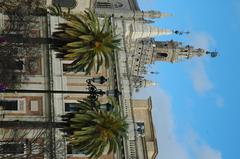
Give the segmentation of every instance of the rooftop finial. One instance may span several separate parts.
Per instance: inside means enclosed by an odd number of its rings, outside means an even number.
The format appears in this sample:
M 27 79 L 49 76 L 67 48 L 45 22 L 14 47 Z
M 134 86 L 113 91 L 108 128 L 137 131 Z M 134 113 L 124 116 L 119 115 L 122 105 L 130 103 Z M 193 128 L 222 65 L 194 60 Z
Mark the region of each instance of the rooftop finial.
M 211 54 L 209 55 L 213 58 L 218 56 L 218 52 L 216 51 L 211 51 L 213 52 L 209 51 L 206 51 L 206 54 Z
M 152 74 L 156 74 L 156 75 L 160 73 L 156 71 L 157 72 L 154 71 L 149 72 Z
M 187 31 L 185 32 L 183 31 L 173 30 L 174 33 L 178 35 L 189 34 L 191 32 Z

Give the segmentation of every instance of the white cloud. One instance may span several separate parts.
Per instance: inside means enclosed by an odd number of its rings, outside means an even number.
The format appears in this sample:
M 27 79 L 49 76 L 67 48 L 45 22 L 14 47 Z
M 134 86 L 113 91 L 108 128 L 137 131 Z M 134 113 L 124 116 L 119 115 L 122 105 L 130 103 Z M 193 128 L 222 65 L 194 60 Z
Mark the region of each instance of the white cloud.
M 165 91 L 158 87 L 150 87 L 152 88 L 147 88 L 142 91 L 135 96 L 138 98 L 148 98 L 148 96 L 152 96 L 153 106 L 153 110 L 152 110 L 154 121 L 154 125 L 156 129 L 157 133 L 158 149 L 159 147 L 158 159 L 197 159 L 222 159 L 220 151 L 216 150 L 207 144 L 199 137 L 198 137 L 194 131 L 189 132 L 189 131 L 185 133 L 186 137 L 180 140 L 178 139 L 178 135 L 175 130 L 176 126 L 174 121 L 175 121 L 172 111 L 172 105 L 171 98 Z
M 194 65 L 195 65 L 192 70 L 191 68 L 190 75 L 190 76 L 192 80 L 194 89 L 199 93 L 201 94 L 211 90 L 213 87 L 213 85 L 211 81 L 210 81 L 205 69 L 204 64 L 202 60 L 197 60 L 192 63 Z
M 193 69 L 191 69 L 190 74 L 193 84 L 194 89 L 199 93 L 201 94 L 209 91 L 213 88 L 213 84 L 212 83 L 209 79 L 205 69 L 204 63 L 202 58 L 200 59 L 193 59 L 193 61 L 191 64 L 193 65 Z M 216 45 L 216 43 L 213 37 L 209 34 L 205 32 L 197 32 L 190 34 L 190 44 L 197 48 L 202 48 L 206 50 L 211 47 Z
M 159 148 L 158 159 L 177 159 L 175 158 L 182 159 L 190 159 L 186 151 L 178 141 L 174 133 L 174 119 L 171 108 L 172 106 L 171 101 L 171 97 L 167 94 L 162 89 L 158 88 L 151 87 L 143 90 L 145 91 L 141 91 L 137 96 L 139 98 L 146 98 L 151 95 L 153 102 L 153 110 L 152 110 L 154 121 L 154 125 L 156 129 L 157 133 L 158 147 Z
M 193 32 L 195 33 L 191 33 L 190 36 L 190 44 L 196 47 L 200 48 L 207 49 L 211 46 L 215 46 L 216 45 L 216 41 L 214 39 L 209 33 L 203 32 Z
M 195 132 L 191 131 L 188 135 L 188 138 L 186 139 L 188 143 L 189 151 L 192 155 L 192 158 L 199 159 L 222 159 L 222 156 L 220 151 L 215 149 L 211 147 L 207 144 L 204 141 L 204 140 L 199 137 Z
M 196 151 L 196 158 L 199 159 L 220 159 L 222 158 L 221 154 L 222 153 L 217 150 L 214 150 L 214 149 L 207 145 L 201 145 Z

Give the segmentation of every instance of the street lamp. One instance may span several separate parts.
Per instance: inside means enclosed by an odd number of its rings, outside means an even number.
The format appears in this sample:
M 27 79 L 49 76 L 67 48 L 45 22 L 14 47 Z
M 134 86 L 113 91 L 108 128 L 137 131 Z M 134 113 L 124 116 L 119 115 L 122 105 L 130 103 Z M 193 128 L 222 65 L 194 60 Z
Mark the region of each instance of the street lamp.
M 101 77 L 94 77 L 91 79 L 87 79 L 86 82 L 88 83 L 95 82 L 93 83 L 103 84 L 108 81 L 107 80 L 104 76 L 99 76 Z
M 97 100 L 99 95 L 101 96 L 105 94 L 107 92 L 102 91 L 101 89 L 97 89 L 97 87 L 91 83 L 93 82 L 94 83 L 103 84 L 108 80 L 103 76 L 99 76 L 101 77 L 95 77 L 91 79 L 87 79 L 86 81 L 88 88 L 89 95 L 88 98 L 90 98 L 90 99 L 95 101 Z

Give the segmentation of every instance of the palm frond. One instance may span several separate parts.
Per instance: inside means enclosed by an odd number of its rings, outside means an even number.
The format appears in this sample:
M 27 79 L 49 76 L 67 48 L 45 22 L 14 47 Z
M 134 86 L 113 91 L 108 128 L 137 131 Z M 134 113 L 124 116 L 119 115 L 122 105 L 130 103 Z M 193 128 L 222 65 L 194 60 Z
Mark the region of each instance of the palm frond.
M 119 111 L 117 103 L 113 98 L 109 98 L 109 102 L 114 105 L 113 111 L 108 112 L 104 110 L 98 109 L 100 103 L 87 98 L 79 102 L 78 107 L 79 107 L 78 111 L 73 114 L 70 114 L 72 118 L 70 120 L 70 128 L 64 128 L 64 130 L 70 130 L 74 132 L 66 138 L 70 144 L 83 153 L 83 154 L 88 155 L 93 158 L 97 158 L 102 155 L 105 150 L 109 153 L 115 152 L 120 147 L 121 143 L 121 138 L 126 136 L 128 127 L 126 120 L 126 118 L 122 117 Z
M 68 21 L 65 23 L 60 23 L 57 28 L 58 31 L 53 34 L 53 37 L 59 41 L 54 43 L 52 47 L 57 53 L 57 58 L 61 58 L 64 60 L 72 60 L 71 67 L 73 71 L 78 71 L 84 69 L 86 70 L 86 74 L 90 74 L 92 70 L 96 70 L 96 74 L 104 65 L 107 69 L 110 65 L 110 62 L 113 61 L 113 53 L 115 49 L 119 49 L 120 41 L 117 36 L 113 35 L 114 30 L 112 26 L 111 27 L 111 22 L 109 17 L 105 17 L 103 21 L 99 20 L 95 13 L 90 10 L 87 10 L 82 13 L 78 15 L 69 14 L 63 17 Z M 51 9 L 52 10 L 57 13 L 61 10 L 56 7 Z

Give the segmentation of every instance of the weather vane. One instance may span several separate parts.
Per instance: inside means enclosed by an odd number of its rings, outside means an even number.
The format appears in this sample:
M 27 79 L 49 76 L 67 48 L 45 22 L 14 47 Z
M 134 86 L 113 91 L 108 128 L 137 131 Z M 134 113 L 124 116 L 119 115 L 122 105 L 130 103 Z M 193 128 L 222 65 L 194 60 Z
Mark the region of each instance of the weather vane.
M 206 51 L 206 54 L 210 54 L 211 58 L 212 56 L 213 58 L 218 56 L 218 52 L 216 50 L 214 51 Z
M 187 31 L 186 32 L 182 31 L 174 30 L 173 32 L 178 35 L 189 34 L 191 32 Z

